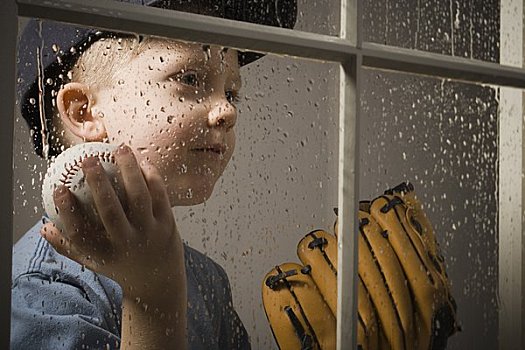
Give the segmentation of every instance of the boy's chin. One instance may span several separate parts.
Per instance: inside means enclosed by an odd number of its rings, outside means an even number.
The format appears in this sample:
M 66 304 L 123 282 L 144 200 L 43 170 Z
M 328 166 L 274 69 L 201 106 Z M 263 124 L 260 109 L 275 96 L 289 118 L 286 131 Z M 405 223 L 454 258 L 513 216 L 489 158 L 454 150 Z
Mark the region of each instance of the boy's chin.
M 189 188 L 184 191 L 178 192 L 169 193 L 169 196 L 171 207 L 180 206 L 189 206 L 201 204 L 210 198 L 213 192 L 214 184 L 209 187 L 205 188 L 201 188 L 196 190 Z

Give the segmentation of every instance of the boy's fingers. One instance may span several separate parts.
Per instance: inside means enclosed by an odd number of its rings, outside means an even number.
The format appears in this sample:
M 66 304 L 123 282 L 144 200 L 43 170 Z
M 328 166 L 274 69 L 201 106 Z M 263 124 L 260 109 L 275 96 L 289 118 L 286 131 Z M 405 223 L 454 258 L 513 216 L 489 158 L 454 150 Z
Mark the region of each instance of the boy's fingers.
M 129 231 L 129 223 L 118 197 L 106 174 L 104 169 L 97 158 L 93 157 L 87 157 L 82 163 L 82 170 L 85 175 L 99 216 L 104 226 L 106 232 L 111 239 L 119 241 L 124 238 L 122 235 Z
M 71 242 L 62 235 L 60 231 L 53 223 L 49 222 L 42 226 L 40 232 L 41 236 L 50 244 L 51 244 L 56 251 L 60 254 L 70 258 L 74 258 L 72 255 L 72 249 Z
M 149 191 L 142 171 L 130 147 L 126 145 L 121 145 L 115 153 L 115 156 L 120 169 L 127 195 L 128 212 L 130 219 L 130 221 L 135 222 L 143 219 L 145 215 L 152 215 L 152 203 L 151 205 L 152 196 Z
M 63 185 L 56 189 L 53 195 L 55 204 L 58 209 L 59 216 L 62 223 L 64 232 L 63 232 L 53 223 L 47 223 L 44 227 L 48 230 L 55 232 L 61 237 L 66 238 L 68 242 L 79 250 L 85 251 L 89 249 L 88 246 L 89 240 L 86 239 L 87 232 L 90 232 L 83 216 L 80 208 L 73 194 L 69 191 L 67 187 Z
M 173 214 L 172 215 L 171 207 L 168 195 L 162 177 L 159 172 L 157 168 L 147 162 L 145 162 L 141 165 L 144 175 L 150 194 L 151 192 L 152 203 L 151 201 L 153 215 L 157 220 L 165 218 L 172 218 Z

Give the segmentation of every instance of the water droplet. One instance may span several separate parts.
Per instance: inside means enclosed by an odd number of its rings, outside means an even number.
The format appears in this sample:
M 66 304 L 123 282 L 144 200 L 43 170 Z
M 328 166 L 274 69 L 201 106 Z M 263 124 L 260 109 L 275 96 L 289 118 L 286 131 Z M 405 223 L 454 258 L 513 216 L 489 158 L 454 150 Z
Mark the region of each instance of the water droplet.
M 205 59 L 207 62 L 210 58 L 211 60 L 211 50 L 210 45 L 203 45 L 203 50 L 205 53 Z
M 34 98 L 30 98 L 29 100 L 30 104 L 35 105 L 36 103 L 36 99 Z
M 179 101 L 182 102 L 186 101 L 185 100 L 185 98 L 181 96 L 180 98 L 179 96 Z
M 173 121 L 173 119 L 176 117 L 173 115 L 169 115 L 167 118 L 167 122 L 171 124 Z

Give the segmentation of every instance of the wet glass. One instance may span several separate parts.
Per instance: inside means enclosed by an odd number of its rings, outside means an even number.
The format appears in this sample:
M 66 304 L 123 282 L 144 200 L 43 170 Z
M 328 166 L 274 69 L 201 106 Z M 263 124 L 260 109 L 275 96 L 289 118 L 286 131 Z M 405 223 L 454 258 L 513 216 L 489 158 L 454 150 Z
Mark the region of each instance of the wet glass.
M 39 79 L 49 96 L 37 93 L 32 101 L 19 100 L 16 106 L 37 107 L 41 102 L 49 113 L 59 116 L 60 91 L 74 82 L 82 82 L 93 87 L 92 116 L 108 127 L 102 141 L 117 144 L 127 140 L 137 155 L 159 163 L 166 181 L 177 176 L 191 182 L 178 195 L 183 205 L 174 205 L 173 212 L 179 233 L 186 244 L 214 260 L 219 265 L 199 265 L 200 253 L 193 253 L 197 267 L 218 269 L 211 282 L 198 279 L 193 282 L 196 290 L 212 300 L 219 297 L 212 292 L 205 294 L 224 269 L 231 285 L 233 305 L 249 335 L 253 349 L 277 348 L 262 306 L 261 295 L 265 275 L 275 266 L 286 261 L 300 263 L 296 253 L 298 241 L 315 228 L 332 232 L 338 200 L 337 187 L 338 178 L 339 68 L 337 64 L 268 55 L 240 68 L 230 66 L 236 59 L 235 51 L 204 44 L 173 42 L 156 45 L 145 38 L 132 35 L 123 40 L 102 38 L 86 52 L 99 50 L 95 60 L 78 61 L 77 67 L 70 67 L 57 82 L 53 72 L 44 70 Z M 16 117 L 14 168 L 15 188 L 14 219 L 14 270 L 31 263 L 34 274 L 41 267 L 24 254 L 37 254 L 45 242 L 38 243 L 38 232 L 45 209 L 41 197 L 42 183 L 50 162 L 34 154 L 33 138 L 40 139 L 42 129 L 30 130 L 18 109 Z M 19 57 L 18 84 L 22 87 L 27 80 L 27 66 L 40 66 L 48 54 L 55 59 L 71 49 L 50 37 L 43 21 L 34 47 L 24 42 L 23 50 L 36 52 L 36 62 Z M 41 293 L 27 298 L 38 303 L 34 311 L 47 322 L 53 318 L 49 310 L 60 310 L 35 287 L 32 292 Z M 235 150 L 228 164 L 224 162 L 224 151 L 203 148 L 217 145 L 210 141 L 212 136 L 225 143 L 227 131 L 236 133 Z M 89 271 L 89 266 L 64 265 L 59 256 L 55 262 L 47 260 L 41 264 L 61 272 L 82 271 L 81 276 Z M 220 172 L 218 162 L 226 166 L 208 197 L 203 195 L 202 183 L 213 184 L 208 175 Z M 194 310 L 196 325 L 206 311 L 192 298 L 189 307 Z M 127 39 L 142 40 L 139 57 L 133 58 L 132 47 L 126 44 Z M 200 154 L 191 159 L 181 153 L 173 154 L 191 146 Z M 107 60 L 115 54 L 129 55 L 125 64 Z M 66 149 L 50 142 L 48 151 L 54 154 Z M 79 336 L 66 333 L 54 335 L 57 341 Z M 103 85 L 99 87 L 93 77 L 102 70 Z M 91 301 L 103 289 L 93 292 L 86 287 L 87 296 Z M 65 67 L 67 59 L 59 58 L 59 66 Z M 29 20 L 21 18 L 21 32 Z M 31 276 L 24 275 L 20 280 L 29 283 Z M 62 282 L 59 277 L 45 287 Z M 83 138 L 67 134 L 79 143 Z M 197 337 L 209 333 L 197 329 Z M 220 317 L 216 311 L 211 311 L 211 318 Z M 53 249 L 46 245 L 43 256 Z M 62 290 L 53 297 L 60 301 Z M 121 117 L 120 124 L 109 122 Z M 75 103 L 71 102 L 66 108 L 74 109 Z M 187 138 L 177 130 L 185 130 Z M 217 117 L 217 124 L 208 124 Z M 53 123 L 46 130 L 55 130 Z M 76 132 L 82 129 L 80 120 Z M 226 149 L 234 145 L 226 142 Z
M 498 135 L 498 123 L 508 123 L 508 114 L 517 114 L 520 121 L 521 101 L 511 109 L 508 101 L 501 102 L 501 95 L 510 91 L 496 86 L 485 86 L 441 79 L 367 69 L 363 71 L 362 112 L 360 131 L 360 197 L 373 196 L 386 186 L 393 186 L 402 181 L 411 181 L 435 230 L 445 260 L 453 294 L 458 306 L 458 317 L 463 330 L 450 338 L 447 349 L 498 348 L 498 323 L 500 306 L 499 279 L 505 268 L 500 265 L 500 260 L 508 247 L 507 231 L 500 233 L 499 218 L 501 206 L 510 205 L 512 196 L 500 198 L 499 178 L 510 171 L 517 171 L 519 180 L 520 168 L 511 170 L 506 160 L 505 169 L 499 169 L 501 149 L 505 147 L 510 157 L 521 150 L 512 147 L 512 140 L 519 134 L 507 133 Z M 521 99 L 519 90 L 509 89 L 515 94 Z M 519 142 L 513 146 L 521 147 Z
M 385 0 L 381 1 L 363 1 L 363 41 L 459 57 L 491 62 L 500 62 L 500 25 L 511 17 L 516 15 L 514 8 L 501 12 L 500 1 L 493 0 L 485 1 L 444 1 L 434 0 L 428 1 L 412 0 L 394 1 Z M 507 32 L 501 41 L 509 40 Z

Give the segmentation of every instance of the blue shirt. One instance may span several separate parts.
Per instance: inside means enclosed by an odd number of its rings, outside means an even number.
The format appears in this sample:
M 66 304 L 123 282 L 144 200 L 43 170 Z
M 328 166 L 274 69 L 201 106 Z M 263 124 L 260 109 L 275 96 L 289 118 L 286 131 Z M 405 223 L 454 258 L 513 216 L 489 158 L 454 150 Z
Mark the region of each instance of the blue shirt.
M 49 243 L 40 236 L 40 228 L 48 219 L 44 216 L 41 221 L 29 230 L 16 244 L 13 249 L 11 339 L 11 349 L 120 349 L 122 289 L 115 281 L 84 268 L 79 264 L 57 253 Z M 191 350 L 250 349 L 247 333 L 232 304 L 231 291 L 226 273 L 218 264 L 201 253 L 185 245 L 185 262 L 187 279 L 188 305 L 187 321 L 188 329 L 188 345 Z

